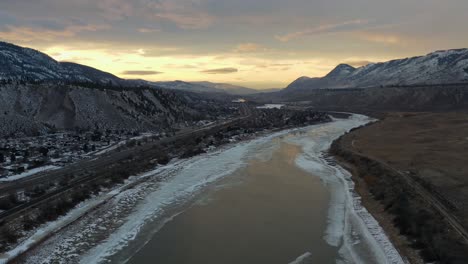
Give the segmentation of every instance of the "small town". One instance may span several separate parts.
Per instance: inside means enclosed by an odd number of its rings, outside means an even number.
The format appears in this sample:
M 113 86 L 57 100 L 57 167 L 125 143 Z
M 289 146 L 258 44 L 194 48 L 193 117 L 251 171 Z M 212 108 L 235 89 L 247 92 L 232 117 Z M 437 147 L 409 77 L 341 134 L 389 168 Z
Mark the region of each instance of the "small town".
M 6 139 L 0 139 L 0 181 L 9 181 L 18 179 L 42 171 L 56 169 L 78 161 L 103 154 L 124 144 L 131 139 L 139 139 L 153 136 L 158 137 L 163 135 L 148 133 L 141 134 L 137 132 L 113 131 L 109 130 L 103 133 L 99 131 L 81 133 L 77 132 L 65 132 L 34 137 Z

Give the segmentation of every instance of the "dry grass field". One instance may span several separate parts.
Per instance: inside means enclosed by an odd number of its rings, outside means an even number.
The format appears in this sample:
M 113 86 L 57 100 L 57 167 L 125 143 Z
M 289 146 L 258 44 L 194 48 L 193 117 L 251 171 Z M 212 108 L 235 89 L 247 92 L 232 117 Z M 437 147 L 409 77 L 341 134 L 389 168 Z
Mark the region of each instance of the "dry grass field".
M 393 113 L 386 116 L 384 120 L 360 129 L 356 130 L 344 137 L 345 146 L 369 157 L 382 161 L 403 172 L 410 172 L 428 184 L 454 207 L 454 213 L 459 216 L 462 223 L 468 228 L 468 114 L 464 113 Z
M 362 196 L 363 202 L 368 209 L 378 220 L 399 250 L 412 263 L 432 262 L 437 263 L 466 263 L 468 242 L 468 113 L 391 113 L 383 115 L 380 121 L 351 131 L 332 144 L 331 153 L 337 156 L 342 165 L 347 166 L 353 173 L 358 193 Z M 424 260 L 418 259 L 418 253 Z

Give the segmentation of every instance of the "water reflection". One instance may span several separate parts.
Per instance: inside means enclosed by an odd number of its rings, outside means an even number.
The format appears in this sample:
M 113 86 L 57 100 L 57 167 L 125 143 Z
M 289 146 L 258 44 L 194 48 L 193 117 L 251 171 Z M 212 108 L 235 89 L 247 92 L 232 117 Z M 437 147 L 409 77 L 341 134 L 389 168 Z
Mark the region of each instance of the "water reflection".
M 271 148 L 271 157 L 251 160 L 247 167 L 222 180 L 199 197 L 195 203 L 182 213 L 169 222 L 139 251 L 130 259 L 129 263 L 283 263 L 288 263 L 300 257 L 316 263 L 335 263 L 337 249 L 326 244 L 323 237 L 326 224 L 329 194 L 318 178 L 306 173 L 295 166 L 295 159 L 302 151 L 299 146 L 285 143 L 283 139 L 274 139 L 270 144 L 279 146 Z

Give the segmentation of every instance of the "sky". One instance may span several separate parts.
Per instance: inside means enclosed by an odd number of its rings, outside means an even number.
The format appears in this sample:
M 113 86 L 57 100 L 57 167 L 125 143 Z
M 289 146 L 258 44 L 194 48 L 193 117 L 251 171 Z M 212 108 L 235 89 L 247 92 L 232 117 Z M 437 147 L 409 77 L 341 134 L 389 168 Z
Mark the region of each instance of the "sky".
M 468 47 L 467 17 L 468 1 L 460 0 L 258 0 L 0 0 L 0 40 L 36 49 L 46 53 L 58 61 L 71 61 L 91 66 L 128 79 L 144 79 L 154 81 L 168 81 L 173 80 L 225 82 L 259 89 L 284 87 L 300 76 L 319 77 L 324 76 L 338 64 L 347 63 L 357 67 L 370 63 L 426 54 L 436 50 Z

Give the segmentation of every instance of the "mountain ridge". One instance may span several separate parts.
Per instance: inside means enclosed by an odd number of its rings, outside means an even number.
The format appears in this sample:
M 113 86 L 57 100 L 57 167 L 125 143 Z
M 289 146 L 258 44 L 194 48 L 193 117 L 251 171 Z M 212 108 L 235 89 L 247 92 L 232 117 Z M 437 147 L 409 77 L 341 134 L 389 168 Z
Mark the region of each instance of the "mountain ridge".
M 346 64 L 340 64 L 326 76 L 319 78 L 300 77 L 285 88 L 284 91 L 331 88 L 361 88 L 382 86 L 415 85 L 430 85 L 454 83 L 463 83 L 468 82 L 468 49 L 464 48 L 460 49 L 440 50 L 425 55 L 393 60 L 385 62 L 373 63 L 357 68 L 351 66 Z

